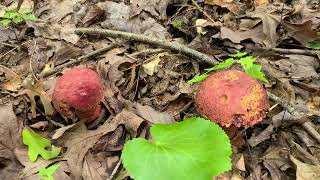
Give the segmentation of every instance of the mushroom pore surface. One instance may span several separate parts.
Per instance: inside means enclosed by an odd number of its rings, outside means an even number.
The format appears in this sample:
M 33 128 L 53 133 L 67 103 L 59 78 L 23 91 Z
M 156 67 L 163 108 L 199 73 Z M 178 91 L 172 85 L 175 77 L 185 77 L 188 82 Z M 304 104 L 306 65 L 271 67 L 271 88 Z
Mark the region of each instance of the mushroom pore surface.
M 60 113 L 69 118 L 73 118 L 77 116 L 84 121 L 89 122 L 95 119 L 100 116 L 101 105 L 100 105 L 104 95 L 104 88 L 102 80 L 96 72 L 90 69 L 86 68 L 81 68 L 77 67 L 65 72 L 62 76 L 58 78 L 53 94 L 52 102 L 56 110 Z
M 195 100 L 197 109 L 200 114 L 226 127 L 228 127 L 233 124 L 237 127 L 245 126 L 246 127 L 252 126 L 261 121 L 266 115 L 266 113 L 270 107 L 266 91 L 260 82 L 259 82 L 240 70 L 227 70 L 223 71 L 217 72 L 211 75 L 199 85 Z

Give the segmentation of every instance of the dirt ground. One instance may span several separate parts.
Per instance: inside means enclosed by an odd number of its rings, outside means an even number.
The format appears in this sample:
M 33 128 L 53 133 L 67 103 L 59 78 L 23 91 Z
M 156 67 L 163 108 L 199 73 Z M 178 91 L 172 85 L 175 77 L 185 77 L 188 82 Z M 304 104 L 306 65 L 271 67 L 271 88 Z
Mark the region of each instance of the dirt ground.
M 118 179 L 131 179 L 120 159 L 125 142 L 129 139 L 136 137 L 148 138 L 150 125 L 160 123 L 171 124 L 193 116 L 199 116 L 194 101 L 199 83 L 190 84 L 186 82 L 199 74 L 205 74 L 205 70 L 239 52 L 245 52 L 254 57 L 269 82 L 260 81 L 268 92 L 270 107 L 266 116 L 261 122 L 251 127 L 241 127 L 237 129 L 228 129 L 232 146 L 232 170 L 220 175 L 214 179 L 283 180 L 291 179 L 306 180 L 320 180 L 320 174 L 320 37 L 320 0 L 124 0 L 50 0 L 24 1 L 2 0 L 0 4 L 0 20 L 10 20 L 9 24 L 5 26 L 6 21 L 0 21 L 0 180 L 23 179 L 40 179 L 37 171 L 54 163 L 60 164 L 53 176 L 56 180 L 81 179 L 87 180 Z M 91 68 L 102 78 L 104 85 L 104 96 L 99 117 L 86 125 L 76 117 L 70 118 L 61 115 L 52 104 L 52 97 L 57 79 L 69 69 L 78 66 Z M 33 164 L 28 158 L 28 149 L 22 139 L 22 131 L 27 127 L 49 140 L 56 146 L 61 148 L 60 156 L 46 160 L 39 157 Z M 30 17 L 15 23 L 14 18 L 5 15 L 9 10 L 29 10 Z

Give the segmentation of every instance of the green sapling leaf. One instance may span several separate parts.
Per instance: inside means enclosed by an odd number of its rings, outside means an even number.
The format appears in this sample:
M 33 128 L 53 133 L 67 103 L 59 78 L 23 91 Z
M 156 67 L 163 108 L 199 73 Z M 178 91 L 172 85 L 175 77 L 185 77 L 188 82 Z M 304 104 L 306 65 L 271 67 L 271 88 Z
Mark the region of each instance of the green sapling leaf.
M 222 69 L 226 69 L 231 67 L 235 62 L 236 61 L 232 58 L 229 58 L 223 62 L 222 62 L 218 64 L 217 64 L 214 66 L 210 68 L 205 69 L 206 71 L 210 71 Z
M 28 146 L 28 156 L 30 160 L 30 161 L 35 162 L 39 154 L 43 159 L 47 160 L 52 159 L 56 157 L 60 154 L 60 148 L 53 146 L 49 140 L 45 138 L 44 138 L 29 128 L 24 128 L 22 133 L 23 143 Z M 48 149 L 49 147 L 49 151 Z
M 157 124 L 152 126 L 151 129 L 152 141 L 140 138 L 136 138 L 126 143 L 122 152 L 121 158 L 126 169 L 131 177 L 136 180 L 195 180 L 211 180 L 215 176 L 231 169 L 231 146 L 229 138 L 220 126 L 208 120 L 198 117 L 194 117 L 174 124 Z
M 9 11 L 5 12 L 5 13 L 3 17 L 4 18 L 9 19 L 13 19 L 19 16 L 20 14 L 18 12 L 14 11 Z
M 22 16 L 24 20 L 36 21 L 37 19 L 37 17 L 33 14 L 29 13 L 31 14 L 29 14 Z
M 204 80 L 210 75 L 206 74 L 201 74 L 203 75 L 198 75 L 192 78 L 191 80 L 187 81 L 188 84 L 192 84 L 203 81 Z
M 0 21 L 0 25 L 1 24 L 5 26 L 9 26 L 7 25 L 11 24 L 12 21 L 9 19 L 4 19 Z
M 236 54 L 231 55 L 231 57 L 238 58 L 240 58 L 245 56 L 249 53 L 245 52 L 239 52 Z
M 38 175 L 39 176 L 41 180 L 54 180 L 54 179 L 53 175 L 59 167 L 59 164 L 54 164 L 46 168 L 43 167 L 39 170 Z

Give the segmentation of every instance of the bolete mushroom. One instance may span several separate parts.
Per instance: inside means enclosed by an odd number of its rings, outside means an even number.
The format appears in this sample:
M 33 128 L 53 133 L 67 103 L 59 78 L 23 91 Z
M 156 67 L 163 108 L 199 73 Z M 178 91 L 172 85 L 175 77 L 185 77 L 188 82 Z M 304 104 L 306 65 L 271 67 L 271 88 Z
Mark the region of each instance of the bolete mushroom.
M 57 111 L 66 117 L 71 118 L 79 117 L 79 119 L 88 123 L 96 119 L 100 115 L 101 107 L 101 102 L 104 96 L 104 87 L 103 82 L 99 75 L 94 71 L 87 68 L 78 67 L 67 71 L 60 77 L 58 78 L 53 94 L 52 101 L 54 106 Z
M 195 100 L 196 104 L 197 110 L 201 115 L 206 117 L 212 121 L 214 121 L 225 127 L 233 125 L 237 127 L 249 127 L 254 125 L 261 121 L 265 117 L 270 105 L 268 100 L 266 91 L 261 83 L 248 75 L 244 72 L 239 70 L 232 69 L 214 73 L 211 75 L 199 85 Z

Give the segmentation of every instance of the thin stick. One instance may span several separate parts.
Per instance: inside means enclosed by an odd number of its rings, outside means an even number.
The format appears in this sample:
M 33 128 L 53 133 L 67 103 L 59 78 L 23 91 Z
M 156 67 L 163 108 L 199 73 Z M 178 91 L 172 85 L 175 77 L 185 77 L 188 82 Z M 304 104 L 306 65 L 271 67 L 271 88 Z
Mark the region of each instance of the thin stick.
M 58 66 L 51 70 L 45 72 L 41 74 L 39 76 L 44 78 L 56 73 L 69 66 L 73 65 L 82 61 L 87 58 L 98 55 L 104 52 L 112 49 L 118 46 L 117 42 L 106 47 L 96 50 L 85 55 L 81 56 L 74 60 L 72 60 L 59 66 Z
M 268 95 L 270 99 L 276 102 L 282 106 L 284 108 L 290 113 L 294 116 L 299 117 L 303 119 L 306 119 L 305 115 L 307 114 L 305 113 L 300 111 L 292 105 L 289 103 L 284 101 L 284 100 L 269 92 L 268 91 Z M 319 143 L 320 143 L 320 134 L 314 129 L 313 124 L 309 121 L 304 121 L 306 122 L 302 123 L 302 127 Z
M 194 6 L 202 13 L 203 13 L 203 15 L 207 17 L 210 21 L 215 22 L 207 13 L 203 10 L 195 0 L 191 0 Z
M 77 28 L 76 30 L 75 28 L 75 33 L 80 34 L 107 36 L 107 37 L 120 38 L 131 41 L 136 41 L 145 43 L 155 45 L 181 53 L 196 59 L 200 61 L 203 61 L 209 64 L 217 64 L 218 62 L 214 57 L 210 56 L 190 48 L 184 45 L 175 42 L 171 42 L 147 36 L 131 33 L 119 31 L 110 30 L 106 29 L 84 28 Z
M 106 179 L 108 180 L 112 180 L 119 168 L 121 164 L 121 160 L 119 160 L 114 169 L 112 172 L 112 173 L 109 178 Z
M 249 48 L 253 50 L 254 50 L 271 51 L 284 54 L 295 54 L 302 55 L 317 56 L 315 57 L 320 56 L 320 51 L 318 50 L 312 50 L 296 49 L 290 49 L 274 48 L 257 47 L 252 47 L 254 48 Z

